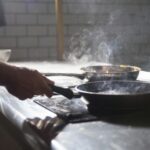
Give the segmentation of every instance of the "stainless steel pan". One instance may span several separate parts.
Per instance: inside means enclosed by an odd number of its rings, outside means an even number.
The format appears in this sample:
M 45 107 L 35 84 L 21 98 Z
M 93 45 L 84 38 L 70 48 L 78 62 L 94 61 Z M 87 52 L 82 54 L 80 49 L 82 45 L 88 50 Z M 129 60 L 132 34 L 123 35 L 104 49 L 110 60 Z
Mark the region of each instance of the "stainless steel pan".
M 137 77 L 141 69 L 141 68 L 135 66 L 123 65 L 92 65 L 94 66 L 89 66 L 81 68 L 82 71 L 83 69 L 84 75 L 89 81 L 94 81 L 111 80 L 136 80 Z

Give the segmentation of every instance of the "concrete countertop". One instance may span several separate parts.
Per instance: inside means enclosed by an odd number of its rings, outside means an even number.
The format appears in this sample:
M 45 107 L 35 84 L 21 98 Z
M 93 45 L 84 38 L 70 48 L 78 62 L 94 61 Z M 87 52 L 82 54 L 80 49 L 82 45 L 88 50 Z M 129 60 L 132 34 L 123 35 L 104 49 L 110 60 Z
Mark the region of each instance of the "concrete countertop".
M 22 101 L 17 98 L 9 93 L 8 92 L 4 87 L 0 86 L 0 112 L 20 130 L 22 131 L 23 135 L 30 146 L 37 150 L 43 150 L 47 149 L 47 146 L 45 142 L 39 136 L 39 135 L 32 130 L 27 121 L 29 119 L 33 119 L 38 118 L 42 120 L 46 118 L 47 117 L 55 118 L 56 116 L 55 114 L 42 107 L 34 102 L 33 103 L 34 98 L 32 99 L 27 99 L 24 101 Z M 43 97 L 40 98 L 44 98 L 44 95 Z M 41 97 L 36 97 L 39 98 Z M 46 96 L 45 98 L 47 98 Z
M 150 119 L 149 117 L 150 113 L 146 112 L 142 114 L 141 112 L 132 112 L 134 113 L 129 113 L 123 114 L 106 116 L 101 117 L 99 121 L 71 124 L 67 125 L 63 130 L 52 142 L 52 146 L 54 150 L 148 150 L 150 146 Z
M 40 62 L 36 61 L 37 62 L 33 62 L 29 61 L 31 62 L 9 62 L 10 64 L 22 67 L 27 67 L 33 69 L 35 69 L 41 72 L 42 73 L 69 73 L 80 74 L 84 73 L 80 70 L 81 67 L 90 65 L 93 64 L 91 65 L 97 64 L 101 64 L 103 63 L 98 63 L 94 62 L 79 64 L 75 64 L 68 62 L 61 62 L 53 61 L 55 62 L 44 61 Z M 142 70 L 142 72 L 141 70 L 137 79 L 138 80 L 144 81 L 148 81 L 149 83 L 150 79 L 150 72 L 149 72 Z
M 55 62 L 57 61 L 51 62 L 45 61 L 39 62 L 35 61 L 37 62 L 9 62 L 10 64 L 15 65 L 21 67 L 27 67 L 32 69 L 36 69 L 42 73 L 82 73 L 82 70 L 81 72 L 80 68 L 85 65 L 83 64 L 75 64 L 67 62 Z
M 130 150 L 128 149 L 137 150 L 147 150 L 150 146 L 149 142 L 150 140 L 150 123 L 148 115 L 147 116 L 136 113 L 137 114 L 131 114 L 124 116 L 121 115 L 119 116 L 107 119 L 103 118 L 100 120 L 95 122 L 91 122 L 74 124 L 68 124 L 64 129 L 52 142 L 52 149 L 57 150 L 76 150 L 80 149 L 85 150 L 90 149 L 88 150 L 93 150 L 93 146 L 95 150 L 103 149 L 108 150 L 106 149 L 113 150 Z M 37 104 L 32 101 L 34 100 L 28 99 L 25 101 L 20 101 L 15 97 L 8 93 L 4 87 L 0 87 L 0 111 L 10 120 L 20 128 L 21 128 L 27 118 L 31 119 L 37 117 L 42 119 L 49 116 L 53 118 L 57 116 L 56 115 Z M 72 70 L 72 73 L 80 72 L 81 65 L 74 65 L 66 63 L 50 62 L 11 62 L 10 64 L 22 67 L 26 67 L 30 68 L 35 69 L 43 73 L 50 72 L 65 72 L 70 73 Z M 150 81 L 150 72 L 141 71 L 137 80 Z M 34 141 L 38 142 L 39 140 L 36 134 L 30 130 L 22 129 L 24 133 L 28 136 L 26 137 L 33 136 Z M 40 145 L 41 144 L 37 143 L 37 149 L 41 150 L 40 149 Z M 144 118 L 143 124 L 140 124 L 143 119 Z M 116 122 L 119 120 L 121 122 Z

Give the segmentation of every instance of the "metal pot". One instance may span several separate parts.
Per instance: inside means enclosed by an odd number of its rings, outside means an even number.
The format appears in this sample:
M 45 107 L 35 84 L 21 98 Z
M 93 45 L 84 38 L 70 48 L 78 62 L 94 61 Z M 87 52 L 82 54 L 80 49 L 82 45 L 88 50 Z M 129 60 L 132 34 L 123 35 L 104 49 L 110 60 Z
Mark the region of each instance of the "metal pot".
M 123 65 L 92 65 L 94 66 L 89 66 L 81 68 L 84 72 L 85 77 L 89 80 L 87 81 L 94 81 L 111 80 L 136 80 L 137 77 L 141 68 L 135 66 Z
M 102 110 L 106 111 L 119 110 L 133 110 L 150 108 L 150 83 L 146 82 L 138 81 L 128 81 L 118 80 L 115 80 L 111 81 L 101 81 L 91 82 L 79 85 L 75 87 L 75 89 L 80 95 L 81 97 L 82 95 L 87 102 L 87 105 L 90 112 L 101 112 Z M 61 87 L 53 86 L 53 91 L 54 91 L 62 95 L 63 95 L 69 99 L 71 99 L 76 96 L 72 90 L 68 88 L 66 89 Z
M 77 86 L 76 89 L 88 102 L 88 109 L 91 111 L 100 112 L 98 111 L 105 110 L 118 110 L 141 109 L 150 108 L 150 83 L 139 81 L 128 81 L 114 80 L 112 81 L 103 81 L 91 82 Z

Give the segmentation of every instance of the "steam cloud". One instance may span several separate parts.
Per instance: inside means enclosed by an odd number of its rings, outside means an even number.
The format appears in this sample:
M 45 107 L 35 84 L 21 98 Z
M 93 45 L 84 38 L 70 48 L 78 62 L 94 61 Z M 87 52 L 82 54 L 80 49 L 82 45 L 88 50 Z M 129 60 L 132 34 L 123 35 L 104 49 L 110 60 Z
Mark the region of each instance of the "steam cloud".
M 99 11 L 98 6 L 95 4 L 90 5 L 86 5 L 86 0 L 81 0 L 81 4 L 80 7 L 75 8 L 76 4 L 71 11 L 73 13 L 79 15 L 83 10 L 85 14 L 86 12 L 85 26 L 80 30 L 74 34 L 72 36 L 69 41 L 68 48 L 65 50 L 64 59 L 75 63 L 86 64 L 90 62 L 108 63 L 113 64 L 124 64 L 140 66 L 144 62 L 145 64 L 146 59 L 143 59 L 145 55 L 145 51 L 140 51 L 139 45 L 145 42 L 141 33 L 141 25 L 146 23 L 143 17 L 133 11 L 129 9 L 130 13 L 128 13 L 128 8 L 123 6 L 124 5 L 114 7 L 118 9 L 109 12 L 104 24 L 100 24 L 100 17 L 96 18 L 95 14 Z M 105 10 L 100 10 L 103 12 Z M 145 37 L 145 39 L 149 37 Z M 141 56 L 139 59 L 139 55 Z
M 96 22 L 96 18 L 92 17 L 91 20 L 86 21 L 90 24 L 90 26 L 86 28 L 84 28 L 80 31 L 76 33 L 71 37 L 69 43 L 69 47 L 67 51 L 66 49 L 64 56 L 65 60 L 67 60 L 76 63 L 80 63 L 97 62 L 111 64 L 113 61 L 116 50 L 118 50 L 119 49 L 121 44 L 120 43 L 122 42 L 120 36 L 120 32 L 114 33 L 110 33 L 107 27 L 111 26 L 116 19 L 115 17 L 118 17 L 119 11 L 116 11 L 110 15 L 106 26 L 104 27 L 94 25 L 97 21 Z M 93 7 L 89 7 L 92 12 L 95 11 L 96 13 L 96 9 L 93 9 L 94 5 Z
M 117 42 L 117 40 L 119 36 L 113 35 L 111 37 L 106 34 L 103 30 L 103 29 L 99 27 L 96 27 L 92 29 L 83 29 L 82 32 L 78 33 L 77 33 L 71 37 L 69 46 L 69 50 L 65 52 L 65 58 L 66 58 L 70 61 L 79 63 L 94 62 L 111 63 L 111 62 L 113 59 L 113 53 L 118 45 Z

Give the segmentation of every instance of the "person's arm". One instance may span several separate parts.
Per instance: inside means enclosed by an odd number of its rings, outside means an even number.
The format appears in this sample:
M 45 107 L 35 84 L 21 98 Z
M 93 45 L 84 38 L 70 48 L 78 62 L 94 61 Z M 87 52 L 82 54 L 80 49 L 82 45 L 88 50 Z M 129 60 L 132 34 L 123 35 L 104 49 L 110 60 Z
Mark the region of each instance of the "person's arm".
M 10 93 L 15 96 L 22 100 L 26 99 L 27 98 L 31 98 L 35 95 L 45 95 L 49 97 L 53 96 L 52 95 L 51 85 L 55 84 L 53 82 L 53 81 L 47 79 L 47 78 L 37 71 L 26 68 L 18 67 L 3 63 L 0 63 L 0 85 L 1 85 L 5 86 Z
M 11 72 L 13 71 L 15 67 L 14 68 L 9 65 L 8 65 L 4 63 L 1 63 L 0 61 L 0 85 L 6 85 L 7 81 L 8 83 L 9 76 L 11 76 Z

